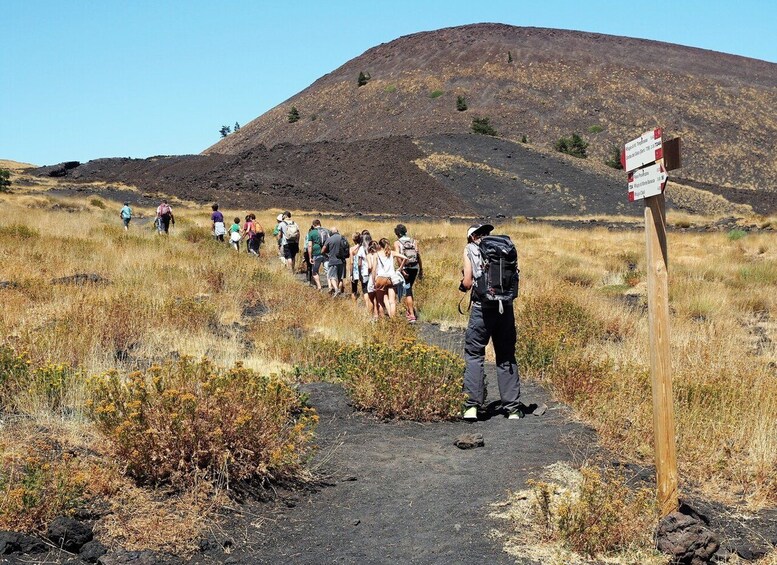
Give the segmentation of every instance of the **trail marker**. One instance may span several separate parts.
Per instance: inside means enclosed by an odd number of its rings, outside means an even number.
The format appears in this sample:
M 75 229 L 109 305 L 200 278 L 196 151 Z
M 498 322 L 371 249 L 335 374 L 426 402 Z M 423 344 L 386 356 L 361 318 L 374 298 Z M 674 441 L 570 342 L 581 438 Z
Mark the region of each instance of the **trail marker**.
M 656 128 L 627 143 L 621 154 L 621 161 L 628 174 L 629 201 L 644 199 L 644 208 L 646 243 L 650 368 L 652 386 L 655 454 L 658 506 L 662 518 L 679 507 L 678 481 L 669 342 L 668 257 L 664 192 L 668 178 L 663 158 L 665 154 L 661 128 Z M 671 145 L 671 169 L 678 168 L 680 164 L 680 141 L 678 137 Z
M 663 193 L 668 177 L 662 164 L 652 164 L 629 173 L 628 182 L 628 193 L 629 201 L 633 201 L 659 195 Z
M 646 132 L 639 137 L 626 143 L 621 155 L 621 161 L 623 166 L 626 171 L 632 171 L 644 165 L 655 162 L 663 158 L 662 135 L 662 131 L 660 127 L 653 130 Z

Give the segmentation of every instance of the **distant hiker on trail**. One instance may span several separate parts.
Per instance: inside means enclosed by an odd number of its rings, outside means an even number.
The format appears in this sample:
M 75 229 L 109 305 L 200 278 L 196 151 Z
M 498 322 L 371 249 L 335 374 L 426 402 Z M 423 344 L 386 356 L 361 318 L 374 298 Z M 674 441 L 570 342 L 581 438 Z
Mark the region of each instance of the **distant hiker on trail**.
M 296 256 L 299 252 L 300 230 L 298 224 L 291 219 L 292 213 L 287 211 L 283 213 L 284 219 L 280 226 L 281 242 L 283 253 L 283 258 L 293 274 L 295 271 Z
M 407 257 L 402 269 L 402 274 L 404 278 L 402 293 L 397 295 L 404 298 L 407 320 L 411 323 L 415 323 L 416 319 L 416 314 L 413 293 L 413 286 L 415 281 L 423 278 L 423 272 L 422 263 L 417 241 L 411 238 L 407 234 L 407 229 L 403 224 L 399 224 L 395 227 L 394 232 L 398 239 L 394 244 L 394 251 Z
M 239 252 L 240 242 L 242 238 L 240 222 L 240 218 L 235 216 L 233 223 L 229 229 L 230 237 L 230 242 L 232 246 L 235 250 Z
M 248 254 L 255 254 L 253 247 L 252 241 L 255 235 L 255 225 L 252 219 L 250 214 L 245 215 L 245 221 L 243 227 L 243 237 L 246 241 L 246 250 Z
M 337 296 L 343 292 L 343 282 L 347 259 L 349 255 L 349 248 L 347 240 L 339 234 L 338 227 L 331 227 L 331 234 L 326 240 L 322 249 L 322 253 L 326 256 L 328 264 L 327 271 L 328 285 L 333 296 Z
M 368 310 L 374 322 L 379 318 L 381 306 L 377 299 L 377 292 L 375 288 L 375 280 L 373 276 L 377 265 L 377 257 L 379 249 L 378 242 L 371 240 L 369 233 L 365 236 L 363 232 L 363 241 L 368 238 L 366 255 L 367 259 L 369 277 L 367 291 L 368 289 L 367 300 Z
M 322 287 L 319 274 L 321 266 L 325 261 L 325 257 L 322 251 L 324 241 L 328 238 L 329 232 L 321 227 L 321 223 L 319 219 L 314 219 L 305 240 L 305 243 L 311 265 L 311 277 L 317 289 L 322 291 Z
M 159 233 L 169 234 L 170 224 L 175 225 L 175 221 L 172 209 L 167 200 L 163 199 L 156 211 L 156 220 L 158 232 Z
M 122 218 L 125 231 L 127 231 L 132 217 L 132 211 L 129 205 L 129 201 L 125 201 L 123 206 L 120 212 L 120 217 Z
M 226 232 L 224 221 L 224 216 L 219 210 L 219 206 L 216 202 L 212 206 L 213 212 L 211 216 L 211 220 L 213 225 L 214 238 L 219 241 L 224 242 L 224 236 Z
M 248 242 L 254 254 L 261 257 L 261 247 L 264 243 L 265 237 L 263 226 L 257 222 L 255 214 L 251 213 L 250 218 L 254 225 L 254 237 Z
M 516 332 L 513 303 L 518 291 L 517 254 L 509 236 L 489 236 L 494 227 L 488 224 L 470 226 L 467 232 L 467 242 L 463 256 L 464 267 L 462 280 L 459 289 L 464 292 L 471 290 L 470 316 L 465 336 L 465 366 L 463 389 L 467 396 L 463 416 L 465 420 L 476 421 L 485 401 L 485 383 L 484 364 L 486 345 L 492 339 L 496 360 L 496 372 L 502 407 L 510 419 L 518 419 L 524 416 L 519 403 L 520 389 L 519 375 L 515 356 Z
M 394 251 L 388 239 L 382 238 L 379 242 L 380 250 L 376 255 L 375 267 L 371 275 L 373 280 L 374 287 L 377 294 L 376 299 L 378 306 L 382 305 L 389 317 L 394 317 L 396 310 L 396 298 L 394 286 L 398 282 L 399 272 L 407 258 L 403 255 Z M 395 266 L 394 259 L 400 259 L 399 270 Z
M 286 265 L 286 261 L 283 255 L 282 241 L 283 241 L 281 230 L 284 218 L 284 214 L 278 214 L 276 221 L 277 222 L 272 234 L 276 237 L 278 250 L 278 255 L 282 263 Z
M 352 300 L 355 304 L 361 295 L 367 296 L 368 274 L 362 277 L 362 270 L 360 265 L 363 265 L 365 274 L 369 272 L 366 269 L 366 258 L 362 244 L 362 235 L 359 231 L 352 234 L 352 241 L 354 245 L 350 248 L 349 253 L 351 260 L 351 282 Z M 360 262 L 361 256 L 364 259 Z M 361 284 L 361 291 L 358 289 Z

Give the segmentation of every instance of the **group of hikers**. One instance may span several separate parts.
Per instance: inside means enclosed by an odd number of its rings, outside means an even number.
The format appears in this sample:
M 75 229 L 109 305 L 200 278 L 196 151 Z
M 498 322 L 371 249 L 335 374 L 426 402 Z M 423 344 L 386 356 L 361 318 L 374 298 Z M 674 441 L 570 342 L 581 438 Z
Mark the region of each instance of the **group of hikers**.
M 392 243 L 386 238 L 373 239 L 369 230 L 356 231 L 347 238 L 341 234 L 336 226 L 322 227 L 320 219 L 314 219 L 305 236 L 288 211 L 276 216 L 277 224 L 272 233 L 277 239 L 279 259 L 295 273 L 297 256 L 301 253 L 307 281 L 321 291 L 327 290 L 334 297 L 347 293 L 346 280 L 350 281 L 350 295 L 355 302 L 361 295 L 372 320 L 382 316 L 393 317 L 397 314 L 397 304 L 404 305 L 405 315 L 409 323 L 415 323 L 417 318 L 413 294 L 413 286 L 416 280 L 423 278 L 423 267 L 417 241 L 409 236 L 405 225 L 399 224 L 393 229 L 397 239 Z M 326 284 L 322 285 L 322 266 Z
M 318 218 L 313 221 L 305 236 L 289 211 L 278 215 L 272 235 L 276 238 L 278 257 L 292 272 L 296 272 L 296 259 L 301 250 L 308 282 L 321 291 L 328 290 L 333 297 L 346 293 L 345 278 L 350 279 L 352 300 L 357 301 L 360 294 L 373 321 L 381 316 L 394 317 L 397 313 L 397 303 L 404 306 L 406 319 L 411 323 L 416 323 L 417 313 L 413 296 L 414 283 L 423 278 L 423 265 L 417 241 L 409 236 L 406 226 L 398 223 L 394 229 L 395 241 L 384 238 L 374 239 L 367 229 L 352 233 L 349 240 L 334 226 L 325 229 Z M 519 275 L 516 249 L 508 236 L 491 234 L 494 228 L 490 223 L 469 226 L 463 257 L 462 279 L 459 288 L 463 292 L 470 292 L 469 319 L 465 335 L 463 389 L 467 397 L 462 415 L 465 420 L 476 421 L 482 416 L 486 401 L 484 364 L 486 347 L 490 340 L 494 346 L 497 381 L 503 413 L 510 419 L 521 419 L 520 382 L 515 354 L 516 332 L 513 302 L 517 296 Z M 266 234 L 253 213 L 246 215 L 243 224 L 237 216 L 228 230 L 218 204 L 212 204 L 213 238 L 223 242 L 228 234 L 230 244 L 239 252 L 241 242 L 246 240 L 246 252 L 259 256 Z M 175 219 L 169 203 L 164 199 L 156 209 L 155 226 L 159 233 L 167 234 Z M 126 230 L 133 215 L 129 203 L 125 202 L 120 214 Z M 322 286 L 321 266 L 328 285 Z

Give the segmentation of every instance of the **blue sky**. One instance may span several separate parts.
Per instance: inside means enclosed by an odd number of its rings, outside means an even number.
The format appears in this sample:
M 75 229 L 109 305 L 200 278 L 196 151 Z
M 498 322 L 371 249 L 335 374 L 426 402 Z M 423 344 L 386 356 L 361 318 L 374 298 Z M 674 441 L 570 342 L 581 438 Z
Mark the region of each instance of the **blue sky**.
M 410 33 L 472 23 L 489 22 L 580 30 L 666 41 L 777 62 L 777 45 L 772 36 L 777 26 L 777 4 L 770 0 L 644 1 L 599 1 L 375 0 L 345 1 L 151 0 L 0 0 L 0 158 L 40 164 L 105 157 L 144 157 L 162 154 L 198 153 L 218 140 L 220 126 L 246 123 L 305 88 L 310 83 L 373 46 Z

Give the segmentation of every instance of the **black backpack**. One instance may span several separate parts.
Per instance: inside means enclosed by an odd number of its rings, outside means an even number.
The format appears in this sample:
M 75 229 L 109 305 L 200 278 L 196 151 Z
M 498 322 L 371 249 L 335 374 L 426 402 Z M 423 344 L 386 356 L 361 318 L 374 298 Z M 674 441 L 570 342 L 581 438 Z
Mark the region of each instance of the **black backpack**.
M 509 236 L 505 235 L 489 235 L 481 238 L 478 244 L 482 261 L 482 274 L 474 280 L 472 291 L 472 299 L 484 303 L 499 302 L 501 307 L 503 301 L 512 301 L 518 296 L 519 282 L 519 273 L 517 251 Z
M 343 261 L 347 260 L 350 254 L 350 250 L 346 240 L 341 236 L 339 240 L 339 247 L 336 253 L 337 258 Z

